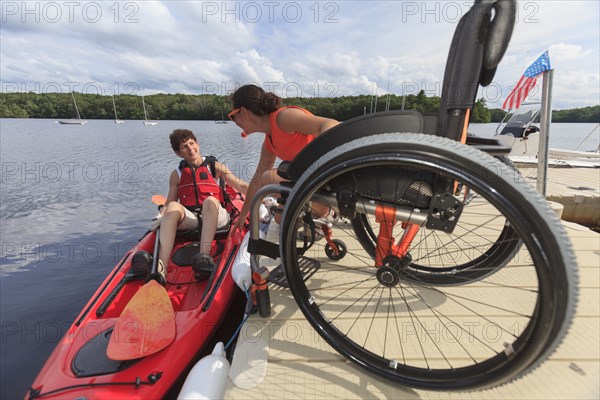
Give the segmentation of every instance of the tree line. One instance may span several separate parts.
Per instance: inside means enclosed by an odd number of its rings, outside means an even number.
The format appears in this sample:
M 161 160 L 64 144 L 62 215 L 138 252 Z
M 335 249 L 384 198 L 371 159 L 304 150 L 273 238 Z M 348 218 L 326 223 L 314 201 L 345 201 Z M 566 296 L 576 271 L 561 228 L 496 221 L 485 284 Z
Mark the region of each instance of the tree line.
M 375 97 L 368 95 L 317 98 L 300 97 L 283 99 L 285 104 L 304 107 L 315 114 L 344 121 L 367 113 L 399 109 L 415 110 L 425 113 L 435 113 L 439 108 L 440 100 L 438 96 L 428 96 L 422 91 L 415 95 L 398 96 L 393 94 Z M 220 120 L 231 108 L 229 97 L 212 94 L 196 95 L 172 94 L 157 94 L 144 97 L 149 120 Z M 58 119 L 73 118 L 76 114 L 74 104 L 70 93 L 53 93 L 40 94 L 30 93 L 0 93 L 0 118 L 41 118 Z M 86 119 L 115 119 L 112 96 L 74 93 L 81 116 Z M 553 111 L 552 122 L 600 122 L 600 105 L 598 106 Z M 114 97 L 118 118 L 123 119 L 144 119 L 141 96 L 132 95 L 119 95 Z M 488 109 L 485 99 L 481 98 L 476 103 L 472 113 L 471 122 L 478 123 L 500 122 L 506 113 L 502 109 Z

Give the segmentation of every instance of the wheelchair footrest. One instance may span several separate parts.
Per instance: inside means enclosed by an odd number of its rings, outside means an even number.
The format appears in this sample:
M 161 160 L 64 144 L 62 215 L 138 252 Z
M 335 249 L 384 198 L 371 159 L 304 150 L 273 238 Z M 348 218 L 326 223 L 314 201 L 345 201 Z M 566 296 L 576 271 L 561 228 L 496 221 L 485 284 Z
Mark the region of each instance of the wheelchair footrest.
M 321 263 L 316 260 L 301 256 L 298 260 L 298 264 L 300 269 L 300 273 L 305 281 L 309 278 L 320 269 Z M 285 288 L 289 288 L 289 284 L 282 265 L 280 265 L 270 272 L 268 279 L 268 281 L 272 283 Z

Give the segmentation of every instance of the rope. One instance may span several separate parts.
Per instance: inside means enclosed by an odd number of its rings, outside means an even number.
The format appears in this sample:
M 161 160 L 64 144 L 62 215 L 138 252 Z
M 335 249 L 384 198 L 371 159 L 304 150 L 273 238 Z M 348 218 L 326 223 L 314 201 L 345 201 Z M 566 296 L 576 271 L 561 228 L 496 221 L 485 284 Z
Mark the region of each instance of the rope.
M 238 326 L 236 330 L 224 348 L 226 352 L 234 340 L 238 336 L 242 326 L 246 322 L 249 317 L 249 314 L 245 313 L 244 317 Z M 250 291 L 244 287 L 244 289 L 247 299 L 247 301 L 251 301 L 251 298 Z
M 577 151 L 587 140 L 591 136 L 594 131 L 595 133 L 596 129 L 600 126 L 600 122 L 599 125 L 598 123 L 594 129 L 592 129 L 592 130 L 580 144 L 576 147 L 575 151 Z M 600 148 L 600 145 L 599 146 Z

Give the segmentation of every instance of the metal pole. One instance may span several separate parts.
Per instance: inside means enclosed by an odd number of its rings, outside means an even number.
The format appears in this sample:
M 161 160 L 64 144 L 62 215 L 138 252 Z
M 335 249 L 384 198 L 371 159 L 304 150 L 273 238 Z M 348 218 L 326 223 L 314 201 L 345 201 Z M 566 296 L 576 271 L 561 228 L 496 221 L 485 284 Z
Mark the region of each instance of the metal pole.
M 542 101 L 540 119 L 540 136 L 538 154 L 538 166 L 537 191 L 546 196 L 547 178 L 549 139 L 552 111 L 551 107 L 552 93 L 553 69 L 543 72 Z
M 269 194 L 289 192 L 291 188 L 277 184 L 268 184 L 257 191 L 251 200 L 250 213 L 250 224 L 249 231 L 251 240 L 259 240 L 259 207 L 264 197 Z M 259 254 L 250 254 L 250 263 L 251 271 L 258 271 L 259 267 Z

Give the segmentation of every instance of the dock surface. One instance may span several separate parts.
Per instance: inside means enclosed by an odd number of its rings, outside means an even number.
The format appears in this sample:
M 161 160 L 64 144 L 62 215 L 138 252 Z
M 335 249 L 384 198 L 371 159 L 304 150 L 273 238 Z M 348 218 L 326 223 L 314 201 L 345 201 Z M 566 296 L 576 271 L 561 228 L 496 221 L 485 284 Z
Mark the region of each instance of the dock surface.
M 443 392 L 420 390 L 390 384 L 364 372 L 340 356 L 317 334 L 299 311 L 289 290 L 270 284 L 270 291 L 272 307 L 272 316 L 265 319 L 252 315 L 241 330 L 240 340 L 252 340 L 260 335 L 269 345 L 267 375 L 259 385 L 250 389 L 239 389 L 229 381 L 225 399 L 365 399 L 369 398 L 386 399 L 599 399 L 600 392 L 600 235 L 582 226 L 568 222 L 563 222 L 575 249 L 580 273 L 579 300 L 574 322 L 559 349 L 540 367 L 517 381 L 490 390 L 471 392 Z

